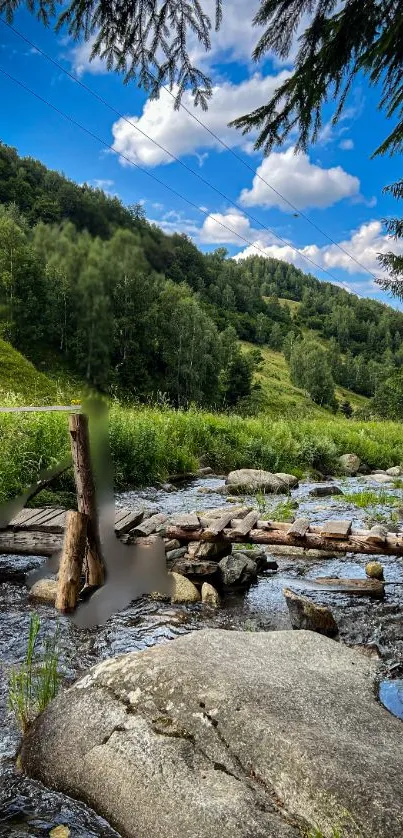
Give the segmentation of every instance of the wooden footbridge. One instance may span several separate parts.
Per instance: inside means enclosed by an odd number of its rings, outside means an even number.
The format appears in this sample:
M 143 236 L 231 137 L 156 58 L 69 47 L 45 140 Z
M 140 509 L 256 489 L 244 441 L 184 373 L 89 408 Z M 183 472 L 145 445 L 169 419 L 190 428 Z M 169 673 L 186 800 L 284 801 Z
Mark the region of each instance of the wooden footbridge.
M 369 555 L 403 555 L 403 535 L 397 535 L 378 525 L 369 530 L 353 529 L 351 520 L 329 521 L 324 524 L 314 524 L 304 517 L 288 523 L 259 519 L 259 514 L 254 508 L 243 506 L 168 516 L 164 513 L 150 514 L 140 509 L 116 509 L 114 526 L 117 537 L 127 543 L 136 543 L 156 534 L 164 538 L 168 558 L 173 544 L 187 552 L 186 566 L 191 574 L 189 566 L 196 553 L 190 546 L 202 542 L 222 544 L 243 543 L 262 545 L 280 545 L 342 554 L 351 553 Z M 60 611 L 70 611 L 75 608 L 84 576 L 86 586 L 98 587 L 104 583 L 104 565 L 100 535 L 96 495 L 91 463 L 87 417 L 81 413 L 72 413 L 69 418 L 69 426 L 72 460 L 76 485 L 78 512 L 55 507 L 35 508 L 22 508 L 8 520 L 0 520 L 0 554 L 18 554 L 50 557 L 61 551 L 56 606 Z M 203 563 L 198 554 L 197 561 L 199 572 L 207 573 L 212 561 Z M 37 488 L 21 497 L 28 497 L 39 490 Z
M 293 546 L 330 552 L 372 555 L 403 555 L 403 536 L 388 532 L 384 527 L 377 525 L 370 530 L 352 529 L 352 522 L 347 520 L 329 521 L 324 524 L 311 524 L 308 518 L 300 518 L 291 523 L 260 520 L 257 512 L 250 507 L 214 509 L 199 513 L 177 514 L 169 517 L 163 513 L 150 515 L 139 509 L 117 508 L 115 515 L 115 534 L 127 544 L 157 533 L 168 541 L 175 540 L 186 546 L 191 542 L 228 543 L 250 543 L 260 545 L 274 545 Z M 15 554 L 49 556 L 62 549 L 67 515 L 65 509 L 54 507 L 22 509 L 0 533 L 0 554 Z

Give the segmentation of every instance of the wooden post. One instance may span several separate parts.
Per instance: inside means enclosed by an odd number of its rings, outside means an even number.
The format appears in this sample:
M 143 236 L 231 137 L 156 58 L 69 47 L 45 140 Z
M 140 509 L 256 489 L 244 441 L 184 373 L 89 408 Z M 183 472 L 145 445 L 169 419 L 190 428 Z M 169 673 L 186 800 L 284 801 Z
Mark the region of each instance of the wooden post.
M 91 586 L 101 586 L 104 581 L 104 568 L 102 559 L 97 510 L 95 484 L 92 470 L 87 416 L 81 413 L 75 413 L 69 415 L 69 426 L 74 473 L 77 493 L 78 510 L 88 517 L 87 526 L 86 579 L 87 584 Z
M 66 515 L 66 523 L 62 556 L 60 561 L 56 600 L 56 609 L 64 613 L 73 611 L 76 606 L 80 586 L 83 563 L 85 555 L 87 531 L 87 516 L 80 512 L 68 511 Z

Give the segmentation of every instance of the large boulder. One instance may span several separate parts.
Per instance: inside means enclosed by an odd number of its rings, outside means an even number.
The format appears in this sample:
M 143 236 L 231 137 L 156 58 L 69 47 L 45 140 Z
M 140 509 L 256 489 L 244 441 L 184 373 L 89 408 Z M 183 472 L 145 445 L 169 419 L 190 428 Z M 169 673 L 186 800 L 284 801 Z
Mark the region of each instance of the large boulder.
M 52 787 L 85 800 L 126 836 L 142 838 L 282 838 L 301 838 L 301 824 L 315 826 L 328 836 L 335 825 L 348 837 L 395 838 L 403 834 L 402 778 L 403 766 L 403 724 L 377 702 L 373 688 L 378 663 L 355 650 L 312 632 L 238 632 L 215 630 L 195 632 L 169 643 L 102 662 L 50 704 L 34 724 L 22 745 L 21 760 L 25 772 Z
M 293 475 L 284 473 L 273 473 L 258 469 L 239 469 L 229 473 L 226 480 L 227 490 L 231 493 L 238 493 L 243 494 L 261 492 L 276 493 L 285 492 L 298 485 L 298 478 Z
M 351 476 L 356 475 L 360 467 L 361 462 L 359 457 L 355 454 L 351 453 L 347 453 L 339 457 L 338 463 L 341 471 L 345 474 Z

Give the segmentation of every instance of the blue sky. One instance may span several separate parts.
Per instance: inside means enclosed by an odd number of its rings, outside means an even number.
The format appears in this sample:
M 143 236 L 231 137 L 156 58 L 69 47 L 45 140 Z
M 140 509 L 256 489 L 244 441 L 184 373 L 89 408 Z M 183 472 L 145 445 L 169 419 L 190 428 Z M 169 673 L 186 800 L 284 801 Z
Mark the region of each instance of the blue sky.
M 251 139 L 228 127 L 228 121 L 264 103 L 292 66 L 269 60 L 259 67 L 249 59 L 258 34 L 245 16 L 245 0 L 226 0 L 222 31 L 212 37 L 212 52 L 207 56 L 201 54 L 196 43 L 194 49 L 213 80 L 214 91 L 208 112 L 193 111 L 240 157 L 238 161 L 182 109 L 174 112 L 172 99 L 164 90 L 159 99 L 151 102 L 133 83 L 126 87 L 120 76 L 108 72 L 100 60 L 89 63 L 90 45 L 74 43 L 44 27 L 25 11 L 17 14 L 14 23 L 18 30 L 82 80 L 130 121 L 121 119 L 1 24 L 0 29 L 0 67 L 89 129 L 117 152 L 110 151 L 0 73 L 1 113 L 0 139 L 80 183 L 85 181 L 118 195 L 125 204 L 143 201 L 147 216 L 168 232 L 176 230 L 188 233 L 199 247 L 207 251 L 222 246 L 239 259 L 250 253 L 263 253 L 287 260 L 323 279 L 333 278 L 360 294 L 396 303 L 377 288 L 370 273 L 379 275 L 376 253 L 398 247 L 386 239 L 381 219 L 399 212 L 395 200 L 382 194 L 382 187 L 400 177 L 399 157 L 369 158 L 391 127 L 377 109 L 378 91 L 369 88 L 364 78 L 356 79 L 341 122 L 333 129 L 326 120 L 331 112 L 325 114 L 323 130 L 318 142 L 304 155 L 293 154 L 292 141 L 265 158 L 252 150 Z M 140 134 L 131 121 L 227 197 L 220 196 Z M 269 188 L 268 183 L 298 208 L 315 226 L 295 212 Z M 185 197 L 194 207 L 151 179 L 146 171 Z M 362 268 L 328 240 L 325 233 L 363 264 Z M 146 172 L 134 168 L 120 154 L 139 164 Z M 183 101 L 190 110 L 194 110 L 188 93 Z M 307 256 L 319 266 L 315 267 L 303 257 Z

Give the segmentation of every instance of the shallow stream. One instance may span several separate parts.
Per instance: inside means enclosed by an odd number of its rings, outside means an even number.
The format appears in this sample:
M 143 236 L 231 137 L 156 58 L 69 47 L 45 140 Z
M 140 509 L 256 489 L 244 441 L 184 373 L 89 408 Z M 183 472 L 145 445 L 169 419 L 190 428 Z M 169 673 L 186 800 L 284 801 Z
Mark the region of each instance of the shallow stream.
M 386 674 L 389 670 L 396 677 L 403 675 L 403 558 L 380 557 L 384 567 L 386 594 L 383 601 L 373 600 L 313 589 L 309 581 L 318 576 L 365 577 L 366 556 L 357 556 L 315 559 L 292 555 L 275 555 L 279 571 L 263 573 L 244 595 L 228 594 L 219 610 L 213 611 L 201 605 L 181 606 L 141 599 L 97 629 L 77 629 L 67 617 L 58 617 L 53 607 L 41 605 L 36 608 L 45 632 L 52 633 L 58 620 L 60 625 L 63 670 L 67 684 L 103 658 L 167 642 L 182 633 L 208 626 L 228 629 L 261 630 L 291 629 L 287 608 L 282 592 L 284 586 L 307 592 L 316 601 L 330 606 L 339 625 L 341 639 L 348 643 L 365 645 L 367 651 L 381 654 Z M 29 603 L 25 574 L 43 561 L 34 557 L 0 556 L 0 835 L 12 838 L 46 837 L 55 826 L 63 824 L 69 827 L 71 838 L 113 837 L 119 834 L 84 805 L 51 791 L 19 774 L 15 768 L 15 755 L 20 735 L 7 708 L 7 686 L 10 669 L 22 660 L 25 653 L 30 615 L 33 609 Z M 129 507 L 143 505 L 146 509 L 170 513 L 221 507 L 229 501 L 222 493 L 223 479 L 208 476 L 170 490 L 150 488 L 121 494 L 116 500 L 119 505 Z M 319 498 L 308 496 L 315 483 L 303 482 L 291 495 L 299 504 L 298 514 L 309 513 L 310 520 L 317 523 L 334 518 L 351 518 L 355 526 L 364 526 L 369 510 L 359 509 L 341 496 Z M 380 492 L 380 487 L 369 478 L 351 478 L 338 483 L 348 493 L 370 488 Z M 387 685 L 383 689 L 392 710 L 402 691 Z M 286 500 L 285 496 L 267 496 L 267 510 Z M 400 497 L 403 492 L 386 486 L 386 492 Z M 385 513 L 385 508 L 377 508 L 374 512 Z

